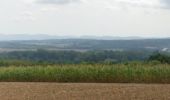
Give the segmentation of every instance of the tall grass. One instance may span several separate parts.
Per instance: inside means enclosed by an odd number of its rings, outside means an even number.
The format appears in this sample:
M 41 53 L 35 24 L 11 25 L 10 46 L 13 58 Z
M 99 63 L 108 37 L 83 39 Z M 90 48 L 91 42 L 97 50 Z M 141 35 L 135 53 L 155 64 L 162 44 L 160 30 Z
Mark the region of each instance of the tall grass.
M 0 81 L 3 82 L 86 82 L 105 83 L 170 83 L 170 65 L 165 65 L 167 64 L 161 65 L 141 65 L 143 64 L 135 65 L 125 65 L 121 64 L 113 65 L 105 65 L 100 64 L 96 65 L 63 65 L 49 66 L 43 67 L 39 66 L 23 67 L 1 67 L 0 70 Z

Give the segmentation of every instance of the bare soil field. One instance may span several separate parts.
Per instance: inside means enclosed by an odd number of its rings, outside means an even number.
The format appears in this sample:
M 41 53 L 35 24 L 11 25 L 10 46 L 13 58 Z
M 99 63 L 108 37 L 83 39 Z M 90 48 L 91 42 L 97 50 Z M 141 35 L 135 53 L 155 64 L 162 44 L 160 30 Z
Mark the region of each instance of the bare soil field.
M 170 100 L 170 84 L 115 84 L 85 83 L 0 83 L 0 100 Z

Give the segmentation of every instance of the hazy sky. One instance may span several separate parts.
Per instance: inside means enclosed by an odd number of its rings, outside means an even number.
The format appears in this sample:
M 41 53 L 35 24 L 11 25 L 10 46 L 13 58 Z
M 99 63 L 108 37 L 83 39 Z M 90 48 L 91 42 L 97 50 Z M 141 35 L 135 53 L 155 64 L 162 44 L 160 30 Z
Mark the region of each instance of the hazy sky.
M 98 35 L 103 36 L 101 35 L 122 36 L 143 36 L 149 37 L 153 36 L 158 37 L 170 37 L 170 0 L 0 0 L 0 34 L 44 34 L 67 35 Z

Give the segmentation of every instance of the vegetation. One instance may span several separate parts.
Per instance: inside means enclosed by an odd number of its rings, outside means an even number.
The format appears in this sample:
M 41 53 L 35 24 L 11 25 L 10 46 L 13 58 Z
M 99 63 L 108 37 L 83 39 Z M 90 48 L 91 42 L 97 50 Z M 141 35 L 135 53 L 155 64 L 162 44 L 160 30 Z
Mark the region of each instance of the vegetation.
M 0 54 L 0 59 L 1 57 L 0 64 L 1 66 L 1 62 L 8 62 L 14 61 L 18 63 L 20 61 L 26 61 L 26 63 L 31 62 L 41 63 L 45 63 L 47 62 L 51 64 L 75 64 L 86 63 L 90 64 L 95 63 L 108 64 L 108 63 L 112 64 L 125 62 L 130 61 L 135 61 L 133 60 L 139 61 L 143 61 L 148 58 L 151 53 L 152 52 L 140 51 L 115 51 L 107 50 L 89 51 L 84 52 L 68 51 L 53 51 L 38 49 L 40 50 L 34 51 L 19 51 L 11 52 Z M 3 66 L 4 63 L 2 63 Z M 17 60 L 19 61 L 16 61 Z
M 107 51 L 109 50 L 95 51 L 80 52 L 72 51 L 53 51 L 39 50 L 37 51 L 21 51 L 4 53 L 0 55 L 0 81 L 5 82 L 85 82 L 120 83 L 170 83 L 170 58 L 168 54 L 157 52 L 152 55 L 151 56 L 150 52 L 138 51 L 134 52 L 130 51 Z
M 151 55 L 148 60 L 149 61 L 158 61 L 162 63 L 165 63 L 170 64 L 170 56 L 167 54 L 160 53 L 156 53 L 152 55 Z
M 42 66 L 22 67 L 1 67 L 0 70 L 0 81 L 3 82 L 88 82 L 117 83 L 170 83 L 170 65 L 162 64 L 158 65 L 140 64 L 137 65 L 133 64 L 127 64 L 129 65 L 122 64 L 108 65 L 97 64 L 93 65 L 59 65 L 42 67 Z

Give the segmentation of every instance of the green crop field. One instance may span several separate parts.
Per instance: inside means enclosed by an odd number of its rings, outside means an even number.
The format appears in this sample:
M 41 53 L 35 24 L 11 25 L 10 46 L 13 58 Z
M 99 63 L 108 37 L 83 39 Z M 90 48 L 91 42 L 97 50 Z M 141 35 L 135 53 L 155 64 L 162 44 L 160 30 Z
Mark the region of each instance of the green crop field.
M 120 64 L 106 65 L 100 64 L 88 65 L 84 64 L 84 65 L 79 64 L 77 65 L 63 65 L 43 66 L 33 66 L 21 67 L 23 66 L 18 67 L 14 66 L 6 67 L 0 67 L 0 81 L 3 82 L 78 82 L 97 83 L 170 83 L 170 65 L 166 64 L 159 64 L 155 65 L 147 64 L 129 64 L 131 65 Z

